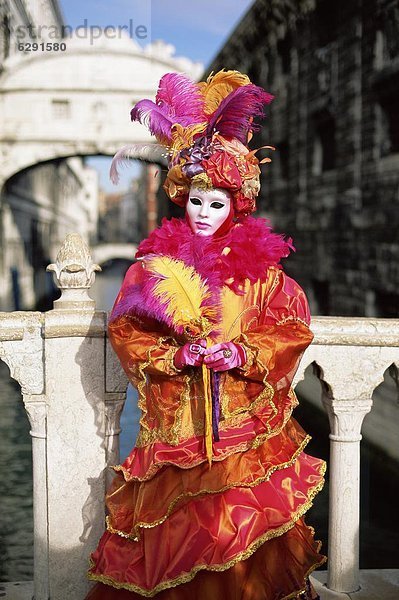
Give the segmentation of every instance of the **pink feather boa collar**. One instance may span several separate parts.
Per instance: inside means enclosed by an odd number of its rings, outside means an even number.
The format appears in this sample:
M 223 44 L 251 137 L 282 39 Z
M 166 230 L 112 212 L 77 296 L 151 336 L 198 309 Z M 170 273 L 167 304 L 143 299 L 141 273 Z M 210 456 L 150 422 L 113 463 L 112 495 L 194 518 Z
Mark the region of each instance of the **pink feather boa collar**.
M 200 275 L 210 283 L 212 287 L 220 287 L 227 284 L 236 294 L 242 294 L 242 289 L 246 279 L 253 283 L 266 280 L 268 267 L 273 266 L 281 268 L 280 260 L 288 256 L 291 250 L 295 250 L 291 238 L 284 240 L 284 235 L 273 233 L 269 221 L 262 218 L 256 218 L 248 216 L 237 223 L 222 237 L 204 236 L 195 235 L 185 220 L 173 218 L 171 220 L 163 219 L 162 225 L 151 233 L 149 237 L 140 244 L 135 258 L 143 257 L 148 254 L 164 255 L 182 260 L 186 264 L 194 267 Z
M 227 285 L 237 294 L 242 295 L 246 278 L 252 283 L 266 280 L 268 267 L 273 266 L 281 268 L 279 261 L 288 255 L 291 250 L 295 250 L 291 238 L 284 240 L 284 236 L 273 233 L 267 220 L 247 217 L 234 225 L 224 236 L 216 237 L 195 235 L 186 221 L 179 219 L 163 220 L 161 226 L 154 231 L 139 246 L 136 256 L 138 258 L 148 255 L 161 255 L 181 260 L 188 266 L 194 267 L 206 284 L 211 293 L 207 303 L 217 307 L 220 303 L 221 292 L 223 285 Z M 119 316 L 129 314 L 153 319 L 165 325 L 170 325 L 165 316 L 165 310 L 152 295 L 153 279 L 150 274 L 144 274 L 142 283 L 132 285 L 125 289 L 123 296 L 113 310 L 110 318 L 111 322 Z

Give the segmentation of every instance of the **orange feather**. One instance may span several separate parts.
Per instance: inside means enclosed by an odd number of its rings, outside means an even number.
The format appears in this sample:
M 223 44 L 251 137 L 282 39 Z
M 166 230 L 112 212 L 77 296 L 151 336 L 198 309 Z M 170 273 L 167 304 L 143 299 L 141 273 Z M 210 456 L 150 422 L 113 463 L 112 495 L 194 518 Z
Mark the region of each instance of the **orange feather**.
M 215 74 L 211 73 L 205 82 L 200 82 L 198 85 L 204 97 L 204 109 L 206 114 L 210 115 L 217 109 L 221 101 L 236 89 L 242 86 L 250 84 L 251 82 L 248 76 L 237 71 L 231 70 L 221 70 Z

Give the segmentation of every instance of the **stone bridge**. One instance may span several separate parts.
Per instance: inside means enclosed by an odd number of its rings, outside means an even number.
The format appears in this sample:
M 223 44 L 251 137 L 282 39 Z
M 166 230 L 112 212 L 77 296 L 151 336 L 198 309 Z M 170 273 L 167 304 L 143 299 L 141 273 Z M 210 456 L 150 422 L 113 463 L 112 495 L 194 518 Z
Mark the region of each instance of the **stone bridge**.
M 0 104 L 3 117 L 0 121 L 0 191 L 5 181 L 17 172 L 39 163 L 73 156 L 112 155 L 125 144 L 138 143 L 136 152 L 132 157 L 160 163 L 164 162 L 158 151 L 151 146 L 153 140 L 144 127 L 137 123 L 129 123 L 129 113 L 133 104 L 143 97 L 154 97 L 160 77 L 168 71 L 183 71 L 193 78 L 198 78 L 202 71 L 202 65 L 173 55 L 173 48 L 161 41 L 155 42 L 144 49 L 127 36 L 114 40 L 103 36 L 92 45 L 87 40 L 74 37 L 65 39 L 66 48 L 65 52 L 33 52 L 26 54 L 20 52 L 5 61 L 4 70 L 0 78 Z
M 133 244 L 123 243 L 105 243 L 92 246 L 91 251 L 92 258 L 94 262 L 101 266 L 101 265 L 110 260 L 115 259 L 125 259 L 133 261 L 137 246 Z

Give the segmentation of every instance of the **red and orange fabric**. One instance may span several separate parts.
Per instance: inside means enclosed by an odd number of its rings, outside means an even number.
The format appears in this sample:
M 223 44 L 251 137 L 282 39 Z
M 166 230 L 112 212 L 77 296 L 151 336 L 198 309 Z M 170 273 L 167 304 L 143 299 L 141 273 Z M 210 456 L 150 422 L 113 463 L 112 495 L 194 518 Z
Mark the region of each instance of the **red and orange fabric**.
M 291 384 L 302 354 L 313 338 L 309 325 L 310 318 L 306 297 L 299 285 L 279 268 L 270 266 L 264 279 L 253 283 L 246 282 L 244 292 L 241 296 L 225 285 L 221 292 L 221 321 L 214 342 L 230 340 L 243 345 L 247 355 L 246 365 L 221 374 L 221 402 L 220 441 L 214 441 L 212 467 L 208 467 L 204 445 L 204 392 L 199 370 L 191 367 L 179 371 L 174 367 L 173 356 L 183 342 L 162 326 L 135 314 L 121 314 L 109 324 L 110 340 L 129 378 L 138 390 L 141 413 L 140 430 L 136 446 L 123 464 L 115 467 L 116 477 L 107 495 L 107 529 L 91 559 L 89 578 L 98 582 L 88 597 L 92 600 L 109 599 L 120 600 L 155 596 L 161 600 L 209 599 L 278 600 L 299 597 L 309 573 L 325 560 L 303 518 L 323 484 L 324 462 L 303 452 L 309 438 L 290 414 L 297 403 Z M 128 272 L 116 303 L 122 302 L 127 291 L 141 284 L 145 268 L 137 262 Z

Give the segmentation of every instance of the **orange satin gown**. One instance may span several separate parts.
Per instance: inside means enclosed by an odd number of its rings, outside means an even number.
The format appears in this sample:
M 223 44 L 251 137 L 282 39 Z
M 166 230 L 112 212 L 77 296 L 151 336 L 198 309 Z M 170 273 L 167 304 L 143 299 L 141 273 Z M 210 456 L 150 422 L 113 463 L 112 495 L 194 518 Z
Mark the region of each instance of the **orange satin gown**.
M 137 387 L 141 412 L 140 430 L 135 447 L 123 464 L 115 467 L 116 476 L 107 495 L 107 528 L 91 558 L 89 578 L 97 582 L 86 599 L 130 600 L 156 596 L 157 600 L 276 600 L 301 597 L 307 575 L 325 560 L 310 528 L 304 522 L 304 515 L 323 484 L 325 463 L 303 452 L 310 439 L 290 414 L 297 403 L 291 384 L 302 354 L 313 338 L 309 326 L 310 318 L 306 296 L 298 284 L 277 267 L 269 267 L 267 282 L 247 285 L 245 295 L 240 296 L 223 287 L 222 304 L 223 322 L 215 342 L 231 340 L 244 346 L 248 358 L 245 366 L 222 373 L 220 388 L 221 414 L 219 442 L 213 442 L 213 463 L 209 470 L 204 448 L 204 396 L 200 369 L 188 368 L 178 372 L 172 360 L 180 342 L 168 331 L 151 322 L 123 315 L 109 325 L 110 340 L 131 382 Z M 141 282 L 142 266 L 137 263 L 130 268 L 116 302 L 120 301 L 129 285 Z

